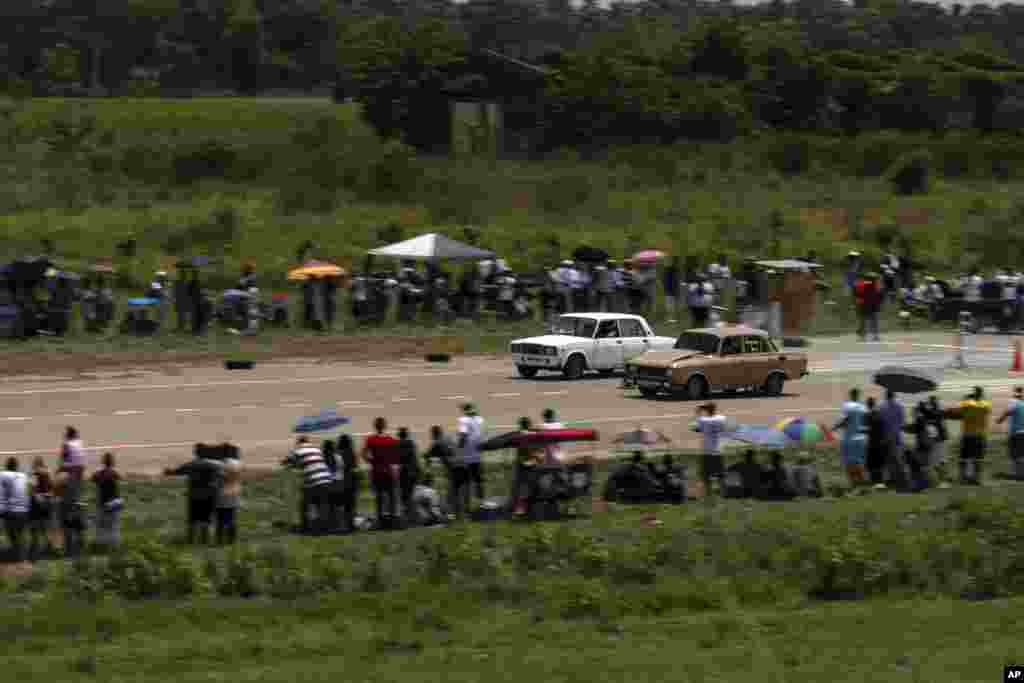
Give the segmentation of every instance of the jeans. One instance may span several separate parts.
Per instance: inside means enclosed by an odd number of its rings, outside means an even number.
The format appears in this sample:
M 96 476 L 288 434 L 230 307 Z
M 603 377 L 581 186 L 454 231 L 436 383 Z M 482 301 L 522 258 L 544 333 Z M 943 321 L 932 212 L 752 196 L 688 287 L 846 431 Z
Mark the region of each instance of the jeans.
M 101 506 L 97 512 L 96 533 L 96 543 L 110 548 L 116 548 L 120 543 L 120 510 L 108 510 Z
M 866 339 L 870 337 L 877 341 L 880 337 L 879 328 L 879 310 L 862 310 L 860 313 L 860 325 L 858 331 L 859 336 Z
M 482 501 L 485 497 L 484 482 L 484 476 L 481 462 L 476 462 L 466 464 L 467 478 L 466 485 L 468 501 L 468 491 L 471 484 L 475 485 L 478 498 Z
M 216 542 L 219 544 L 234 544 L 237 539 L 237 508 L 231 507 L 218 507 L 216 511 Z
M 457 516 L 463 516 L 469 507 L 469 479 L 467 467 L 459 465 L 460 466 L 451 466 L 448 471 L 448 499 L 449 511 Z
M 383 524 L 386 517 L 394 521 L 398 516 L 398 503 L 395 488 L 396 483 L 393 478 L 387 477 L 375 477 L 372 482 L 375 494 L 376 501 L 376 508 L 378 524 Z

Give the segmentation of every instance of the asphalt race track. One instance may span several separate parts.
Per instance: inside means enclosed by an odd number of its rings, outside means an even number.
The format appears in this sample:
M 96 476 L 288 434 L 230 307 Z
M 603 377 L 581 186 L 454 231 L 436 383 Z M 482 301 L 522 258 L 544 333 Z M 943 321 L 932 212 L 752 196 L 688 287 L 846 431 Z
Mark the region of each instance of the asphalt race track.
M 351 433 L 365 434 L 376 416 L 385 416 L 392 427 L 408 426 L 422 447 L 426 445 L 431 424 L 453 429 L 463 401 L 475 401 L 491 432 L 510 431 L 522 414 L 538 420 L 543 408 L 554 407 L 564 422 L 587 422 L 608 439 L 641 423 L 661 430 L 680 445 L 696 445 L 699 437 L 688 430 L 695 406 L 684 401 L 643 399 L 621 391 L 621 379 L 593 377 L 570 383 L 555 375 L 528 380 L 518 378 L 507 357 L 466 356 L 441 365 L 420 361 L 368 363 L 325 363 L 298 361 L 259 364 L 251 371 L 228 371 L 220 367 L 184 367 L 158 371 L 133 369 L 73 377 L 13 377 L 0 379 L 0 421 L 4 435 L 0 455 L 46 456 L 52 464 L 66 424 L 78 427 L 90 452 L 116 451 L 121 471 L 147 475 L 190 457 L 192 443 L 230 440 L 240 445 L 248 465 L 276 464 L 294 440 L 290 429 L 298 417 L 329 407 L 352 417 Z M 832 421 L 851 383 L 860 383 L 881 365 L 900 364 L 935 369 L 950 365 L 955 355 L 948 345 L 902 339 L 880 344 L 858 344 L 833 340 L 816 343 L 810 351 L 812 377 L 787 384 L 783 398 L 736 395 L 717 398 L 721 412 L 741 422 L 760 423 L 799 414 Z M 988 387 L 1000 411 L 1018 377 L 1008 372 L 1010 357 L 1004 338 L 967 355 L 972 368 L 994 368 L 982 379 L 961 375 L 943 385 L 949 398 L 956 398 L 976 382 Z M 586 444 L 579 449 L 592 450 L 602 444 Z

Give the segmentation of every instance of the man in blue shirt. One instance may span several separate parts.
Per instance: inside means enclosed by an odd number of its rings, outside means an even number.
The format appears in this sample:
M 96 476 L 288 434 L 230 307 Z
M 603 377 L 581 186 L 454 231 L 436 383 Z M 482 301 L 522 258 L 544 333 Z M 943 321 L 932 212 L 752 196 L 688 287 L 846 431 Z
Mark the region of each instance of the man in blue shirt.
M 844 429 L 843 437 L 840 444 L 842 461 L 847 470 L 851 485 L 855 487 L 862 485 L 865 480 L 865 463 L 867 438 L 866 429 L 867 408 L 860 401 L 860 390 L 855 388 L 850 390 L 849 400 L 842 405 L 842 418 L 835 424 L 834 429 Z
M 999 419 L 998 425 L 1009 419 L 1010 423 L 1008 428 L 1009 438 L 1008 454 L 1011 461 L 1011 469 L 1015 478 L 1024 478 L 1024 388 L 1017 387 L 1014 392 L 1014 398 L 1010 403 L 1007 409 Z
M 903 406 L 897 401 L 895 392 L 888 390 L 886 394 L 886 399 L 882 404 L 879 410 L 880 418 L 882 422 L 886 449 L 886 467 L 889 477 L 889 484 L 899 490 L 906 488 L 908 481 L 903 463 L 903 438 L 902 434 L 905 421 L 905 411 Z

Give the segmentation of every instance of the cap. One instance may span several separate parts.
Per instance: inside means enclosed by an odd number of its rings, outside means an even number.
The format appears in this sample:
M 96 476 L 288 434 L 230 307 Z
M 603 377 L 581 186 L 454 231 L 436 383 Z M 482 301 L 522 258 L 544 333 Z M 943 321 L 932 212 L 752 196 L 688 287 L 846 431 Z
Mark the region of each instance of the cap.
M 467 414 L 476 414 L 476 407 L 472 402 L 468 402 L 462 405 L 463 411 Z
M 572 266 L 573 262 L 570 260 L 563 260 L 561 263 L 562 266 Z

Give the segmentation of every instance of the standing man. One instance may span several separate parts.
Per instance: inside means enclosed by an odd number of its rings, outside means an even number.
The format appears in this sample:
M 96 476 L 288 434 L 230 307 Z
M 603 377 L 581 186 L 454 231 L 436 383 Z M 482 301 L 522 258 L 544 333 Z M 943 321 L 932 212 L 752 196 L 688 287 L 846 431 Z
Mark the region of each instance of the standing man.
M 25 559 L 24 546 L 24 533 L 27 528 L 31 496 L 30 491 L 30 481 L 27 475 L 21 472 L 16 458 L 12 457 L 7 459 L 6 470 L 0 473 L 0 513 L 3 517 L 11 550 L 11 554 L 13 562 L 21 562 Z
M 399 478 L 402 512 L 408 524 L 416 525 L 417 516 L 413 504 L 413 496 L 415 488 L 420 478 L 420 472 L 417 449 L 407 427 L 400 427 L 397 433 L 400 471 Z
M 378 528 L 388 528 L 394 525 L 398 517 L 398 508 L 395 488 L 397 483 L 399 466 L 398 440 L 386 433 L 387 423 L 383 417 L 377 417 L 374 422 L 374 434 L 367 437 L 362 453 L 362 458 L 370 467 L 371 483 L 375 492 Z
M 697 418 L 694 430 L 703 434 L 703 451 L 701 475 L 704 486 L 705 497 L 709 497 L 714 493 L 710 480 L 715 479 L 721 483 L 724 471 L 720 440 L 726 425 L 726 417 L 717 413 L 716 406 L 712 401 L 697 408 Z
M 431 435 L 432 443 L 424 457 L 429 469 L 435 460 L 440 462 L 444 466 L 448 479 L 448 510 L 450 514 L 460 518 L 468 507 L 468 478 L 466 469 L 449 438 L 445 435 L 439 425 L 431 427 Z
M 949 416 L 962 421 L 962 429 L 960 463 L 960 484 L 980 485 L 982 464 L 987 446 L 987 438 L 991 413 L 991 402 L 985 399 L 982 387 L 976 387 L 973 392 L 960 403 L 958 408 Z
M 562 463 L 562 450 L 560 444 L 549 444 L 544 446 L 544 459 L 543 463 L 546 465 L 558 465 Z M 546 408 L 543 413 L 543 422 L 540 430 L 558 430 L 565 429 L 565 425 L 558 420 L 555 411 L 550 408 Z
M 297 440 L 296 447 L 282 464 L 287 467 L 298 468 L 302 474 L 302 489 L 300 507 L 300 524 L 303 532 L 313 531 L 309 516 L 310 507 L 317 509 L 317 530 L 326 531 L 327 521 L 331 516 L 329 511 L 331 486 L 334 478 L 320 449 L 310 443 L 307 437 L 303 436 Z
M 841 457 L 849 478 L 852 488 L 861 487 L 865 482 L 865 463 L 867 436 L 865 432 L 867 409 L 860 400 L 860 389 L 854 388 L 849 391 L 849 400 L 842 405 L 842 417 L 832 429 L 844 429 L 843 436 L 840 446 Z
M 164 472 L 165 476 L 186 476 L 188 480 L 188 542 L 192 544 L 198 541 L 204 544 L 210 543 L 209 533 L 217 500 L 221 487 L 221 464 L 210 457 L 210 448 L 204 444 L 195 444 L 193 460 L 176 468 L 167 468 Z
M 1024 478 L 1024 438 L 1024 388 L 1018 386 L 1014 391 L 1014 397 L 1006 410 L 998 420 L 998 424 L 1003 424 L 1008 418 L 1010 422 L 1008 429 L 1009 437 L 1008 455 L 1011 465 L 1011 471 L 1015 478 Z
M 679 280 L 681 268 L 681 257 L 675 256 L 669 266 L 666 267 L 663 274 L 663 284 L 668 322 L 673 323 L 677 322 L 678 317 L 678 296 L 680 292 L 680 285 Z
M 465 466 L 468 480 L 467 487 L 471 484 L 475 484 L 478 497 L 482 503 L 485 496 L 484 479 L 481 455 L 479 449 L 484 427 L 484 420 L 478 414 L 475 406 L 471 403 L 466 403 L 463 407 L 464 415 L 459 418 L 457 428 L 459 441 L 458 445 L 461 459 Z M 469 497 L 468 492 L 466 496 L 467 502 Z
M 186 271 L 179 265 L 177 275 L 173 287 L 173 303 L 175 310 L 177 329 L 179 333 L 183 333 L 188 329 L 191 310 L 189 303 L 189 285 L 186 278 Z
M 899 490 L 905 490 L 909 484 L 903 462 L 903 432 L 905 420 L 905 410 L 902 404 L 898 402 L 895 392 L 887 390 L 885 400 L 879 408 L 880 417 L 882 424 L 885 443 L 885 466 L 888 474 L 889 484 Z

